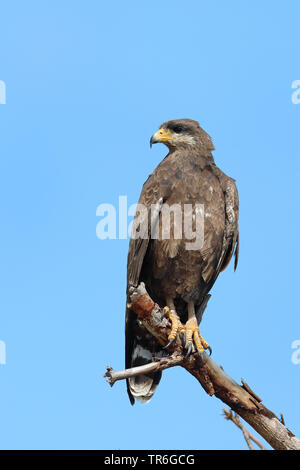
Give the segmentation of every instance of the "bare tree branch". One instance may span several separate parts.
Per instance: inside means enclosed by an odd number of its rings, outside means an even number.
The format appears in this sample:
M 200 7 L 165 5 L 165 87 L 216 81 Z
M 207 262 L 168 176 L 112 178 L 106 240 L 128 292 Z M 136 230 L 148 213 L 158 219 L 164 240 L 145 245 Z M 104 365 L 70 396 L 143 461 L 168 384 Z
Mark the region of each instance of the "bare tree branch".
M 178 357 L 172 355 L 172 356 L 162 358 L 158 358 L 157 362 L 154 362 L 132 368 L 119 371 L 115 371 L 109 366 L 107 366 L 107 371 L 104 375 L 104 377 L 108 377 L 107 381 L 112 387 L 117 380 L 123 380 L 128 378 L 149 373 L 157 372 L 157 371 L 166 369 L 181 364 L 182 358 Z
M 232 421 L 242 432 L 248 446 L 249 450 L 255 450 L 254 446 L 252 445 L 251 440 L 259 446 L 262 450 L 266 450 L 266 449 L 260 441 L 254 436 L 249 432 L 241 422 L 237 414 L 233 414 L 232 410 L 226 410 L 224 407 L 223 411 L 225 416 L 225 419 Z
M 229 376 L 206 354 L 204 363 L 196 352 L 185 358 L 185 352 L 179 340 L 168 349 L 172 355 L 168 358 L 163 358 L 149 365 L 152 371 L 179 365 L 184 368 L 196 378 L 204 389 L 210 396 L 214 395 L 221 400 L 247 422 L 251 426 L 276 450 L 300 450 L 300 440 L 277 418 L 275 414 L 264 406 L 259 398 L 244 381 L 242 386 L 237 383 Z M 170 332 L 170 325 L 167 319 L 162 319 L 162 310 L 149 296 L 142 282 L 137 288 L 132 287 L 129 292 L 130 300 L 130 307 L 138 316 L 147 329 L 161 345 L 165 346 L 168 342 L 168 336 Z M 116 372 L 109 367 L 105 376 L 110 377 L 109 381 L 111 385 L 117 380 L 144 373 L 139 367 L 124 371 Z

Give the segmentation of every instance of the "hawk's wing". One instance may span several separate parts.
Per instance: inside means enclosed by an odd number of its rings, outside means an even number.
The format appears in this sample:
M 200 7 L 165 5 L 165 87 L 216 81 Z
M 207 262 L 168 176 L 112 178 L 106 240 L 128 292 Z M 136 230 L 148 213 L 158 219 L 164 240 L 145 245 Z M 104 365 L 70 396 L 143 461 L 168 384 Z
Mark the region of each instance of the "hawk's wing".
M 127 288 L 131 285 L 137 286 L 143 262 L 151 236 L 151 227 L 152 229 L 152 234 L 155 228 L 163 202 L 168 191 L 163 190 L 156 178 L 156 175 L 154 171 L 147 179 L 143 186 L 137 208 L 137 212 L 134 219 L 134 223 L 138 214 L 139 227 L 133 224 L 133 229 L 129 245 L 129 249 L 127 263 Z M 139 235 L 137 238 L 133 238 L 133 230 L 140 228 Z M 141 209 L 138 208 L 142 205 Z
M 225 270 L 234 254 L 235 257 L 234 270 L 237 268 L 239 251 L 239 230 L 238 226 L 239 212 L 239 201 L 237 188 L 234 180 L 223 173 L 219 168 L 215 167 L 214 169 L 215 173 L 219 180 L 224 193 L 225 213 L 225 223 L 222 247 L 221 253 L 216 267 L 213 272 L 212 276 L 208 279 L 204 279 L 207 283 L 205 291 L 208 293 L 220 273 Z M 210 256 L 213 254 L 209 251 L 204 254 L 204 260 L 208 265 L 210 262 Z
M 230 261 L 233 253 L 235 257 L 234 270 L 236 270 L 238 262 L 239 248 L 239 229 L 238 225 L 239 213 L 239 201 L 237 188 L 234 179 L 228 178 L 226 183 L 225 192 L 225 227 L 223 243 L 223 253 L 219 272 L 225 270 Z
M 210 247 L 207 251 L 202 252 L 203 260 L 208 269 L 204 269 L 202 276 L 205 283 L 205 287 L 203 290 L 203 303 L 198 307 L 197 316 L 198 323 L 200 323 L 208 301 L 210 297 L 209 293 L 216 280 L 220 273 L 225 270 L 234 254 L 235 259 L 234 266 L 235 271 L 237 267 L 239 251 L 239 229 L 238 225 L 239 213 L 239 200 L 237 188 L 234 180 L 223 173 L 219 168 L 214 166 L 214 172 L 218 178 L 224 194 L 225 216 L 225 223 L 222 247 L 219 259 L 216 266 L 213 269 L 214 247 Z
M 134 224 L 138 213 L 139 228 L 133 224 L 133 230 L 139 230 L 139 237 L 130 239 L 127 266 L 127 293 L 130 286 L 137 286 L 144 259 L 151 237 L 151 229 L 155 230 L 163 200 L 158 183 L 155 179 L 155 175 L 153 173 L 144 184 L 138 204 L 143 204 L 142 208 L 137 207 L 137 212 L 135 216 Z M 137 318 L 136 314 L 128 308 L 126 308 L 125 331 L 125 367 L 128 368 L 139 366 L 151 362 L 156 352 L 159 354 L 160 349 L 155 339 L 145 328 Z M 153 374 L 143 375 L 127 380 L 127 389 L 131 404 L 134 404 L 136 396 L 141 402 L 150 400 L 161 378 L 161 371 Z

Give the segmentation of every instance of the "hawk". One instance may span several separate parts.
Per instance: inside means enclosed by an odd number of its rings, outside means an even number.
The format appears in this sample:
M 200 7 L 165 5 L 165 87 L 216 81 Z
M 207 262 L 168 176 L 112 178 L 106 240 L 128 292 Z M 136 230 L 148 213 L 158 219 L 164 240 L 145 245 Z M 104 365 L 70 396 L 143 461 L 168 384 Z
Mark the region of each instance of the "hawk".
M 130 286 L 136 286 L 143 281 L 149 294 L 156 303 L 165 307 L 164 312 L 170 318 L 172 324 L 168 347 L 178 335 L 182 340 L 188 354 L 195 350 L 201 355 L 205 349 L 211 348 L 201 335 L 198 326 L 210 295 L 209 293 L 218 276 L 228 265 L 234 253 L 235 259 L 234 270 L 237 266 L 239 242 L 238 217 L 238 194 L 234 179 L 230 178 L 216 166 L 212 153 L 214 146 L 210 137 L 200 126 L 198 122 L 190 119 L 181 119 L 164 122 L 151 138 L 150 146 L 155 143 L 164 143 L 168 148 L 169 152 L 145 182 L 143 186 L 134 220 L 140 229 L 139 236 L 131 236 L 129 247 L 127 266 L 127 293 Z M 163 348 L 145 328 L 134 312 L 127 308 L 125 332 L 126 336 L 126 369 L 151 362 L 154 358 L 163 355 Z M 141 402 L 148 402 L 154 394 L 161 378 L 161 372 L 127 378 L 127 390 L 132 405 L 136 398 Z M 197 237 L 197 217 L 201 221 L 202 243 L 192 246 L 190 233 L 186 234 L 183 225 L 184 213 L 181 218 L 175 217 L 175 210 L 169 212 L 169 236 L 163 235 L 164 209 L 165 207 L 181 209 L 189 208 L 190 232 Z M 147 211 L 138 210 L 141 204 Z

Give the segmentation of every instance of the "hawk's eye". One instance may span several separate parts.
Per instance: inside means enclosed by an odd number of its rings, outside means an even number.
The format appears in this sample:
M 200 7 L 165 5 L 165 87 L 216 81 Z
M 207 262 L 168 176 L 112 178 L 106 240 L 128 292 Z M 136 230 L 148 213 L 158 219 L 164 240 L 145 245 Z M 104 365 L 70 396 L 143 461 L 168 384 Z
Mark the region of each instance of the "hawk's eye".
M 181 133 L 183 131 L 183 127 L 180 125 L 176 125 L 173 127 L 173 131 L 176 133 Z

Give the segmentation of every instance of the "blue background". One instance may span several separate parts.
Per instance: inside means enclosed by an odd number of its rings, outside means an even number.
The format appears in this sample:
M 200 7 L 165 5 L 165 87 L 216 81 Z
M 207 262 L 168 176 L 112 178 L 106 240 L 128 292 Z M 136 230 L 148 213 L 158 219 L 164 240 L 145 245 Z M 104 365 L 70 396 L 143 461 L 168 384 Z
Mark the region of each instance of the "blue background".
M 0 106 L 1 148 L 0 171 L 1 210 L 0 339 L 7 344 L 7 364 L 0 366 L 0 447 L 4 449 L 247 449 L 240 431 L 222 417 L 222 402 L 206 395 L 194 378 L 178 367 L 167 371 L 151 404 L 131 407 L 121 381 L 111 389 L 102 377 L 106 364 L 122 370 L 124 363 L 124 312 L 128 240 L 99 240 L 94 232 L 99 219 L 94 215 L 100 203 L 118 204 L 118 195 L 127 195 L 129 206 L 137 201 L 144 180 L 166 154 L 166 147 L 156 145 L 150 153 L 149 138 L 164 120 L 185 117 L 196 119 L 214 140 L 216 164 L 237 180 L 240 196 L 240 264 L 235 274 L 231 265 L 219 278 L 202 324 L 202 332 L 213 348 L 213 358 L 238 382 L 242 376 L 275 414 L 283 413 L 287 426 L 300 436 L 299 366 L 292 363 L 291 343 L 300 337 L 298 297 L 299 289 L 299 133 L 300 105 L 292 104 L 292 81 L 299 79 L 299 2 L 262 1 L 154 1 L 12 1 L 1 4 L 0 53 L 0 77 L 7 85 L 7 104 Z

